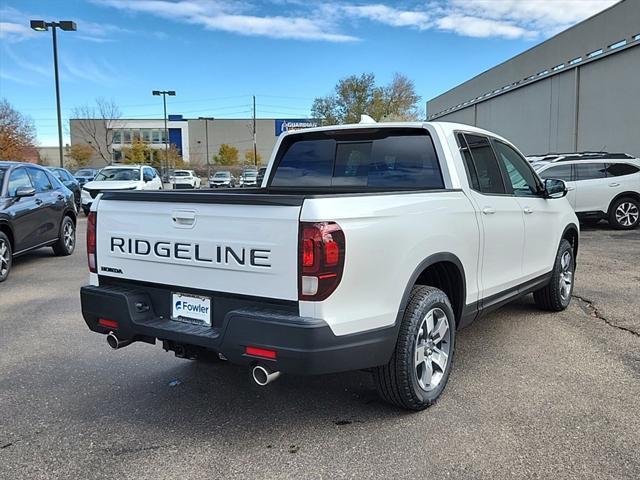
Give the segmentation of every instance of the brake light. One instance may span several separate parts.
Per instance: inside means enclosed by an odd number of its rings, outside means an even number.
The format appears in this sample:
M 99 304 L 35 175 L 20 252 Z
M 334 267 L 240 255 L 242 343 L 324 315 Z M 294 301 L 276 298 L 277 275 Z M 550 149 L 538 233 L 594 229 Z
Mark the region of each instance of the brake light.
M 91 273 L 97 273 L 96 245 L 96 230 L 97 216 L 96 212 L 93 211 L 88 214 L 87 220 L 87 235 L 86 233 L 87 247 L 88 265 Z
M 338 224 L 334 222 L 301 222 L 300 227 L 299 260 L 299 299 L 309 301 L 322 301 L 330 296 L 339 284 L 343 273 L 346 245 L 344 233 Z
M 250 346 L 246 346 L 245 350 L 245 354 L 247 355 L 260 357 L 270 359 L 276 359 L 277 355 L 277 351 L 255 347 Z

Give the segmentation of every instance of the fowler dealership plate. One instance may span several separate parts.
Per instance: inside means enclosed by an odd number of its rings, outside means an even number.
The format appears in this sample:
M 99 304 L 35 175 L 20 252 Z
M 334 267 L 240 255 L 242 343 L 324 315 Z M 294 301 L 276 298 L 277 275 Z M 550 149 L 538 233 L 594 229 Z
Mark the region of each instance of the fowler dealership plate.
M 174 320 L 202 325 L 211 326 L 211 299 L 208 297 L 195 296 L 172 292 L 172 314 L 171 318 Z

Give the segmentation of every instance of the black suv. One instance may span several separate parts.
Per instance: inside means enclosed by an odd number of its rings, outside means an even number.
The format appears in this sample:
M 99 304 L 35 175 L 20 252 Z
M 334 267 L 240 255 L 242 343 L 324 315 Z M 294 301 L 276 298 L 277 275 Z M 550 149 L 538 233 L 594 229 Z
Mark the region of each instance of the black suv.
M 14 257 L 43 246 L 51 246 L 56 255 L 63 256 L 72 254 L 75 248 L 76 216 L 73 193 L 58 180 L 50 171 L 37 165 L 25 163 L 0 161 L 0 283 L 8 277 Z

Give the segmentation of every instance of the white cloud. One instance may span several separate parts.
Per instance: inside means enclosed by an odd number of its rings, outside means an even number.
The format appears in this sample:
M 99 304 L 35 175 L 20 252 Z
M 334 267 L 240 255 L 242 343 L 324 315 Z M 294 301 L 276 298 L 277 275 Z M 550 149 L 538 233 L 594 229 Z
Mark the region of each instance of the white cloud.
M 426 29 L 433 25 L 429 13 L 418 11 L 400 10 L 381 4 L 373 4 L 371 5 L 344 6 L 343 10 L 349 15 L 379 22 L 388 25 L 396 27 L 415 27 L 419 29 Z
M 305 16 L 262 16 L 246 14 L 248 5 L 231 2 L 192 0 L 171 1 L 167 0 L 137 0 L 133 1 L 117 0 L 101 0 L 100 4 L 132 12 L 139 12 L 194 24 L 201 25 L 208 29 L 251 36 L 261 36 L 284 39 L 311 40 L 317 40 L 333 42 L 345 42 L 357 40 L 354 36 L 334 32 L 332 25 L 322 19 L 313 15 Z
M 457 14 L 450 14 L 438 19 L 436 23 L 438 28 L 445 31 L 450 31 L 465 36 L 482 38 L 493 37 L 499 37 L 511 39 L 520 38 L 534 38 L 536 34 L 525 29 L 506 22 L 501 22 L 495 20 Z
M 27 26 L 19 23 L 9 22 L 0 22 L 0 38 L 10 42 L 16 42 L 32 37 L 36 33 Z

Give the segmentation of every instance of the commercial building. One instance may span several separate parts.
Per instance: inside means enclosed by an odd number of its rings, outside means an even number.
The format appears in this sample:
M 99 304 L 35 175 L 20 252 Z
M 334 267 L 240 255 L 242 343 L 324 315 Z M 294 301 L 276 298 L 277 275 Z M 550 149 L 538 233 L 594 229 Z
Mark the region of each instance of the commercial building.
M 227 144 L 238 149 L 240 162 L 244 161 L 246 152 L 253 151 L 253 127 L 255 121 L 251 118 L 239 119 L 185 118 L 181 115 L 169 115 L 167 127 L 169 144 L 176 147 L 184 160 L 194 166 L 203 166 L 207 164 L 207 157 L 213 166 L 212 157 L 218 153 L 221 144 Z M 97 145 L 103 152 L 107 151 L 107 143 L 110 143 L 111 161 L 116 162 L 122 161 L 122 149 L 131 145 L 136 138 L 142 140 L 155 149 L 164 149 L 166 144 L 164 119 L 122 119 L 107 121 L 96 119 L 70 119 L 71 145 L 81 143 L 89 145 Z M 268 160 L 279 134 L 286 130 L 316 126 L 315 121 L 306 119 L 261 119 L 255 119 L 256 146 L 258 154 L 264 162 Z M 100 167 L 105 165 L 105 160 L 96 153 L 91 160 L 91 165 Z
M 427 110 L 429 120 L 449 121 L 473 125 L 493 131 L 510 139 L 526 154 L 583 151 L 606 151 L 625 152 L 640 157 L 640 0 L 623 0 L 613 6 L 511 59 L 428 101 Z

